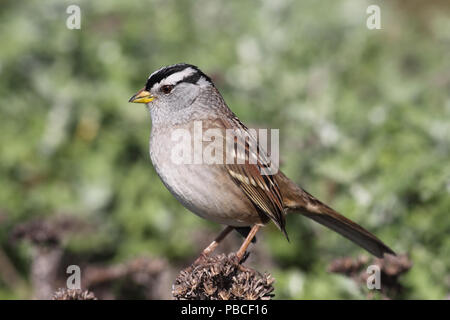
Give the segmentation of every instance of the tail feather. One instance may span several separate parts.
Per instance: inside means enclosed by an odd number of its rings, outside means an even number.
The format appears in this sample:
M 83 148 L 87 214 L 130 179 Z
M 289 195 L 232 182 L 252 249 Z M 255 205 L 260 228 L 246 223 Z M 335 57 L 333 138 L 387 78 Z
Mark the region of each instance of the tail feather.
M 314 213 L 303 211 L 302 214 L 311 219 L 331 229 L 357 244 L 378 258 L 383 258 L 384 253 L 387 253 L 395 255 L 395 252 L 386 245 L 379 239 L 371 233 L 352 221 L 339 214 L 336 212 Z
M 382 258 L 385 253 L 396 255 L 395 252 L 374 235 L 356 223 L 340 214 L 331 208 L 321 202 L 304 190 L 295 184 L 280 172 L 278 176 L 278 181 L 282 191 L 284 203 L 288 210 L 296 211 L 313 220 L 325 226 L 347 238 L 377 257 Z

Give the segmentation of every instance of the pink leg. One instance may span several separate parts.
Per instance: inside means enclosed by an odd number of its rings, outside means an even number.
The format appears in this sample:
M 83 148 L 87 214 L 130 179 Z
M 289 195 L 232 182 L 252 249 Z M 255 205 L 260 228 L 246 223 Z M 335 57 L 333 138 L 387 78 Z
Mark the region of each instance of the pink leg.
M 229 226 L 227 226 L 216 238 L 216 239 L 207 246 L 202 252 L 199 257 L 195 260 L 194 264 L 198 264 L 199 263 L 208 256 L 216 249 L 219 244 L 233 229 L 233 227 Z

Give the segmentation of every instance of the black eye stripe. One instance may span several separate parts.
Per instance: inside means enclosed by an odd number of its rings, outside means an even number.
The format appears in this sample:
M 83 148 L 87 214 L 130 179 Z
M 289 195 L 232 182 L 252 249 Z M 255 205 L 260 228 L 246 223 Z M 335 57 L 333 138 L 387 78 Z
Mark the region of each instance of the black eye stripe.
M 195 72 L 189 76 L 183 79 L 176 83 L 177 84 L 182 82 L 195 83 L 203 76 L 206 80 L 212 84 L 211 79 L 201 71 L 196 66 L 188 64 L 178 64 L 169 66 L 162 69 L 155 74 L 154 74 L 148 79 L 145 87 L 147 91 L 150 91 L 153 86 L 157 83 L 173 74 L 184 70 L 189 67 L 195 70 Z
M 160 70 L 160 71 L 150 77 L 147 81 L 146 86 L 146 90 L 148 90 L 152 88 L 156 83 L 158 83 L 165 78 L 175 73 L 182 71 L 190 66 L 182 63 L 181 65 L 177 65 L 169 66 Z
M 202 76 L 199 72 L 195 72 L 195 73 L 177 82 L 176 84 L 183 82 L 193 83 L 193 84 L 197 83 L 197 82 Z

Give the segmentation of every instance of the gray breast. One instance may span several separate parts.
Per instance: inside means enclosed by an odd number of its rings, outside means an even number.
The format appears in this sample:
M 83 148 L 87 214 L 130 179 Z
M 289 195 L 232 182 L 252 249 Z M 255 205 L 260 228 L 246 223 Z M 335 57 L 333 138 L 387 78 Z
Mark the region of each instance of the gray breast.
M 235 226 L 248 226 L 256 223 L 260 223 L 259 215 L 254 207 L 243 192 L 232 180 L 225 168 L 223 164 L 205 164 L 179 163 L 179 160 L 173 161 L 173 151 L 180 147 L 180 141 L 172 141 L 172 133 L 175 128 L 171 130 L 167 129 L 156 129 L 152 128 L 150 143 L 150 157 L 157 173 L 168 190 L 188 209 L 198 215 L 204 218 L 218 223 Z

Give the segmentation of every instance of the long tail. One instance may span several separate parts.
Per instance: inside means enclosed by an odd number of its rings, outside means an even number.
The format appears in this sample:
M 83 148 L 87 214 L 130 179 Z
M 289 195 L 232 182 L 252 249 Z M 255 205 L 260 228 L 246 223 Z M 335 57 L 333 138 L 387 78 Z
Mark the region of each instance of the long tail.
M 318 200 L 298 186 L 280 172 L 279 171 L 278 178 L 283 195 L 283 201 L 287 209 L 298 212 L 315 221 L 331 229 L 352 241 L 377 257 L 382 258 L 385 253 L 394 254 L 396 253 L 374 235 L 356 223 L 345 217 Z

